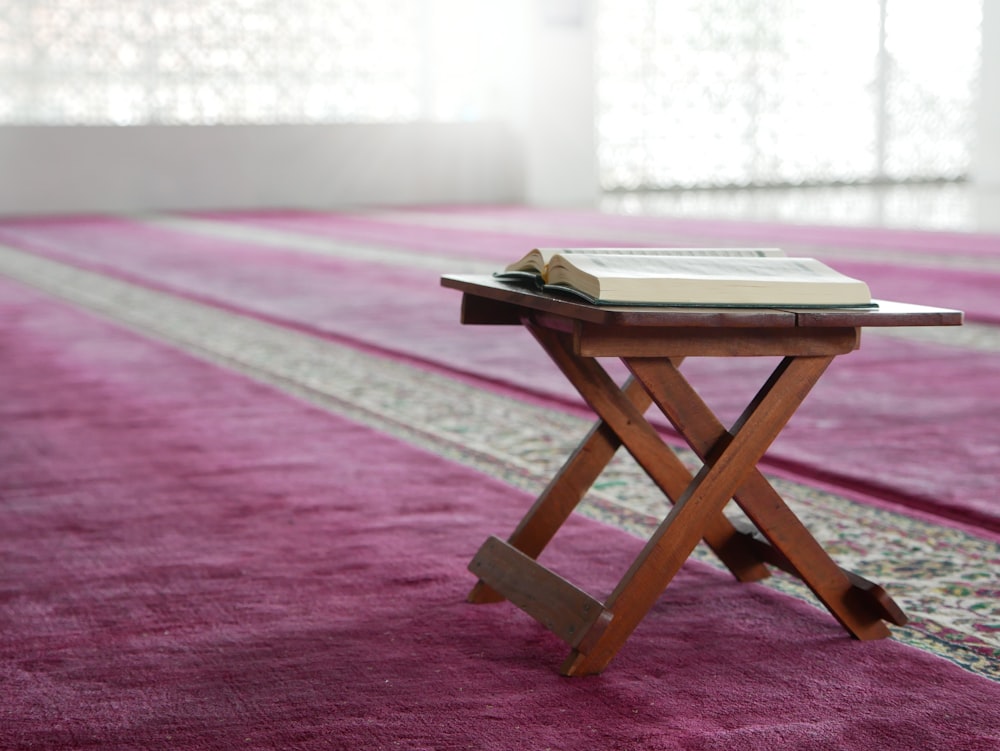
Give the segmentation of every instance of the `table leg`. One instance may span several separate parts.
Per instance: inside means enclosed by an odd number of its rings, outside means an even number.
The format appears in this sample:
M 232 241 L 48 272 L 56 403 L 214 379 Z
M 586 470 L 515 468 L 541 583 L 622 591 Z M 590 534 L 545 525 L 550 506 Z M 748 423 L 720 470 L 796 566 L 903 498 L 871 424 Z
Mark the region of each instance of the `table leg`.
M 585 636 L 573 650 L 560 670 L 566 675 L 584 675 L 598 673 L 603 670 L 665 589 L 704 533 L 706 520 L 715 518 L 744 481 L 827 367 L 833 357 L 799 357 L 784 359 L 729 433 L 713 445 L 711 465 L 707 462 L 653 535 L 614 591 L 605 602 L 605 609 L 611 613 L 610 621 L 595 630 L 593 640 Z
M 670 500 L 678 500 L 691 484 L 692 475 L 672 450 L 664 444 L 661 437 L 643 416 L 644 410 L 638 410 L 595 359 L 573 354 L 571 341 L 565 334 L 528 324 L 528 328 L 589 405 L 611 430 L 649 476 Z M 755 549 L 722 512 L 718 511 L 706 519 L 703 539 L 739 581 L 757 581 L 770 575 Z
M 907 618 L 882 589 L 839 568 L 758 470 L 754 469 L 735 493 L 734 499 L 775 550 L 784 568 L 803 580 L 846 630 L 858 639 L 882 638 L 889 634 L 883 620 L 903 625 Z M 679 371 L 668 361 L 645 358 L 625 360 L 633 375 L 642 382 L 664 414 L 702 459 L 708 463 L 715 447 L 729 435 L 726 430 Z
M 531 558 L 537 557 L 577 506 L 620 447 L 621 441 L 605 420 L 599 420 L 544 490 L 508 539 L 509 544 Z M 629 402 L 637 412 L 644 413 L 651 403 L 651 398 L 641 384 L 630 378 L 621 390 L 623 399 Z M 505 598 L 480 579 L 468 596 L 468 601 L 475 603 L 497 602 Z

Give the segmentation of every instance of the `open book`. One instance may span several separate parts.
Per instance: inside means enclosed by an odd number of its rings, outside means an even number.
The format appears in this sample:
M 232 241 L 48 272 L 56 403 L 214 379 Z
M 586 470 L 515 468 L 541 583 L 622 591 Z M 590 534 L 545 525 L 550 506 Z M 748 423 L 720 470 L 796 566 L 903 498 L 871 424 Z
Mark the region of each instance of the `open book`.
M 865 282 L 844 275 L 815 259 L 791 257 L 776 249 L 720 249 L 580 248 L 576 249 L 535 249 L 496 275 L 503 279 L 522 279 L 540 289 L 572 293 L 592 303 L 610 305 L 806 307 L 872 307 L 870 291 Z

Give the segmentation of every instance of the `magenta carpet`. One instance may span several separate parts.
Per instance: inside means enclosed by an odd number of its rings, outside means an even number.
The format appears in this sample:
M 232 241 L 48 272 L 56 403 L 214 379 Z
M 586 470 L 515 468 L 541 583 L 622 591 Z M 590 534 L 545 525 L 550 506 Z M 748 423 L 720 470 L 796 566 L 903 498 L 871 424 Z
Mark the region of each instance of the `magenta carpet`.
M 854 643 L 822 611 L 758 585 L 741 585 L 705 566 L 689 563 L 604 676 L 567 681 L 555 673 L 564 647 L 513 607 L 463 604 L 471 578 L 464 565 L 486 534 L 509 529 L 529 499 L 500 483 L 8 282 L 0 280 L 0 530 L 0 748 L 6 749 L 587 749 L 870 749 L 986 751 L 1000 747 L 1000 685 L 894 641 Z M 597 592 L 610 587 L 640 541 L 595 523 L 576 519 L 559 539 L 549 563 Z
M 644 244 L 661 237 L 659 244 L 782 244 L 822 256 L 824 237 L 837 267 L 868 279 L 877 296 L 963 308 L 971 321 L 996 321 L 996 292 L 1000 287 L 1000 239 L 985 236 L 763 226 L 735 223 L 705 223 L 512 209 L 460 210 L 441 211 L 457 225 L 427 224 L 425 212 L 397 212 L 389 218 L 373 215 L 290 213 L 217 215 L 215 221 L 251 234 L 257 229 L 288 233 L 285 246 L 207 236 L 192 231 L 103 218 L 10 221 L 0 224 L 0 243 L 340 340 L 576 409 L 580 402 L 533 342 L 521 331 L 492 329 L 485 347 L 483 330 L 457 326 L 458 294 L 438 288 L 438 276 L 473 262 L 499 265 L 535 245 L 615 244 Z M 858 353 L 839 359 L 770 451 L 764 466 L 792 477 L 827 483 L 860 499 L 902 506 L 996 533 L 1000 532 L 1000 505 L 994 487 L 1000 423 L 1000 353 L 870 336 Z M 734 417 L 751 393 L 765 376 L 761 363 L 691 361 L 685 367 L 707 400 L 723 416 Z M 301 251 L 292 240 L 303 237 L 356 245 L 355 258 Z M 983 261 L 977 271 L 940 266 L 940 257 Z M 887 264 L 880 251 L 891 249 L 908 252 L 914 263 Z M 389 248 L 403 259 L 373 262 L 364 253 Z M 842 249 L 872 249 L 864 260 L 837 258 Z M 441 256 L 440 267 L 426 263 L 427 255 Z
M 379 216 L 278 212 L 267 214 L 209 214 L 215 219 L 347 239 L 361 243 L 393 245 L 440 254 L 445 250 L 506 263 L 532 247 L 621 246 L 729 247 L 738 246 L 781 247 L 796 255 L 813 255 L 835 263 L 838 269 L 868 281 L 875 297 L 964 309 L 972 320 L 1000 322 L 995 303 L 999 268 L 1000 236 L 868 228 L 821 227 L 610 215 L 593 212 L 564 212 L 515 207 L 485 210 L 478 208 L 444 210 L 444 223 L 423 223 L 421 210 L 400 212 L 387 222 Z M 888 250 L 896 260 L 906 257 L 906 264 L 885 262 Z M 966 264 L 941 264 L 942 259 L 965 260 Z M 971 269 L 968 261 L 992 262 L 992 267 L 981 262 Z

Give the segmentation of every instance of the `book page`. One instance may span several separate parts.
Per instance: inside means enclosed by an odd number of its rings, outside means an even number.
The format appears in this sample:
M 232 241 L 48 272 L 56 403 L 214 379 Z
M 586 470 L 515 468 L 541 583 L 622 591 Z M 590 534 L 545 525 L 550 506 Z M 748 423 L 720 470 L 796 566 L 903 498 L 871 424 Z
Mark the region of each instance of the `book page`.
M 747 280 L 779 280 L 813 282 L 846 279 L 853 281 L 823 263 L 811 258 L 771 257 L 752 257 L 674 256 L 639 254 L 598 254 L 568 255 L 558 254 L 549 263 L 550 274 L 556 269 L 579 269 L 603 278 L 687 278 Z
M 624 256 L 628 255 L 677 256 L 705 256 L 714 257 L 718 256 L 749 257 L 784 256 L 783 250 L 774 248 L 597 248 L 535 248 L 518 260 L 506 266 L 503 273 L 513 274 L 532 273 L 545 275 L 550 261 L 555 255 L 605 255 Z
M 659 256 L 746 257 L 756 257 L 785 256 L 784 252 L 777 248 L 673 248 L 651 247 L 621 248 L 541 248 L 535 249 L 547 265 L 555 255 L 571 255 Z
M 865 283 L 844 275 L 815 259 L 782 257 L 673 256 L 640 254 L 557 254 L 549 261 L 548 284 L 570 286 L 600 301 L 613 301 L 691 304 L 857 305 L 870 303 L 870 293 Z
M 626 255 L 676 256 L 729 257 L 756 257 L 785 256 L 784 252 L 777 248 L 670 248 L 639 247 L 635 248 L 578 248 L 556 249 L 538 249 L 550 259 L 553 254 Z

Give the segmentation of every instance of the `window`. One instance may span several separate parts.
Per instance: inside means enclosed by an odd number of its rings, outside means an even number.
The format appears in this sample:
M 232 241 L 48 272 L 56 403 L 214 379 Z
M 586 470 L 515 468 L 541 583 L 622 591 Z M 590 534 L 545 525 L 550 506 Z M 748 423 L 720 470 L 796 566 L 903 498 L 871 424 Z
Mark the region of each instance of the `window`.
M 225 2 L 178 0 L 154 3 L 133 0 L 0 0 L 0 124 L 175 124 L 408 121 L 421 116 L 425 70 L 421 64 L 425 4 L 404 0 L 232 0 Z
M 602 185 L 606 189 L 639 189 L 947 179 L 962 178 L 968 169 L 979 58 L 981 0 L 955 0 L 946 4 L 927 0 L 843 0 L 834 4 L 788 0 L 599 0 L 597 22 L 597 132 Z

